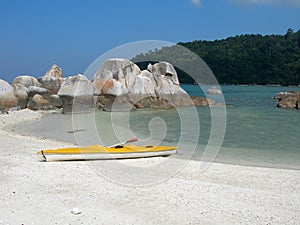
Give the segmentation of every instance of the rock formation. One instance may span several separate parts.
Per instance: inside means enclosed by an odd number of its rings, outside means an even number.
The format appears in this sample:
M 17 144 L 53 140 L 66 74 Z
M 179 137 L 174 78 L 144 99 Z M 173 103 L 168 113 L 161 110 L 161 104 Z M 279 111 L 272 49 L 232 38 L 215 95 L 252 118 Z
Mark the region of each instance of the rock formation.
M 278 100 L 278 102 L 277 107 L 284 108 L 292 108 L 299 109 L 300 107 L 300 92 L 291 91 L 289 92 L 281 92 L 276 94 L 274 98 L 274 99 Z
M 99 69 L 94 76 L 94 91 L 96 95 L 103 94 L 108 94 L 116 96 L 120 96 L 126 94 L 128 94 L 135 81 L 137 75 L 141 72 L 138 66 L 133 63 L 129 60 L 125 59 L 120 59 L 111 59 L 106 61 Z
M 173 66 L 166 62 L 161 62 L 148 66 L 148 70 L 141 71 L 137 65 L 126 59 L 110 59 L 103 64 L 94 76 L 94 80 L 93 84 L 94 88 L 94 95 L 98 96 L 97 105 L 104 108 L 104 110 L 113 111 L 125 110 L 139 108 L 168 108 L 176 106 L 191 106 L 193 103 L 189 96 L 184 90 L 180 88 L 177 74 Z
M 59 96 L 62 102 L 63 108 L 63 113 L 83 113 L 90 112 L 92 107 L 93 107 L 93 87 L 91 81 L 90 81 L 84 76 L 80 74 L 77 74 L 79 75 L 69 77 L 61 84 L 61 88 L 58 92 L 58 96 Z
M 137 65 L 127 59 L 115 58 L 106 61 L 99 69 L 94 76 L 93 82 L 89 81 L 86 77 L 80 74 L 66 78 L 62 78 L 62 72 L 61 68 L 54 64 L 45 74 L 44 76 L 37 79 L 34 77 L 26 75 L 16 77 L 13 81 L 11 87 L 6 81 L 1 81 L 0 104 L 1 109 L 16 107 L 23 109 L 27 107 L 33 110 L 46 110 L 58 108 L 63 108 L 62 113 L 81 113 L 90 112 L 95 106 L 106 111 L 124 111 L 133 110 L 139 108 L 171 108 L 179 106 L 189 106 L 194 105 L 199 106 L 211 104 L 203 98 L 195 98 L 191 99 L 187 93 L 179 86 L 179 80 L 175 68 L 169 62 L 159 62 L 152 65 L 150 63 L 146 70 L 141 71 Z
M 41 110 L 58 108 L 62 107 L 62 103 L 57 94 L 61 86 L 62 81 L 63 81 L 61 68 L 54 64 L 46 73 L 44 76 L 37 79 L 34 77 L 26 75 L 17 77 L 13 80 L 12 85 L 14 90 L 14 94 L 18 102 L 18 106 L 22 109 L 27 107 L 34 110 Z

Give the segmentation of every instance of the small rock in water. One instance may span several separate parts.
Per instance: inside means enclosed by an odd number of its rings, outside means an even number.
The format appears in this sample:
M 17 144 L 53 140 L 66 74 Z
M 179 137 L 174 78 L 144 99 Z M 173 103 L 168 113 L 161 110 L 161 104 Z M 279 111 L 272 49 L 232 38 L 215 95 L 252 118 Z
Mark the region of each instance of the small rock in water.
M 77 215 L 81 214 L 82 212 L 83 211 L 77 208 L 73 208 L 71 211 L 72 214 Z

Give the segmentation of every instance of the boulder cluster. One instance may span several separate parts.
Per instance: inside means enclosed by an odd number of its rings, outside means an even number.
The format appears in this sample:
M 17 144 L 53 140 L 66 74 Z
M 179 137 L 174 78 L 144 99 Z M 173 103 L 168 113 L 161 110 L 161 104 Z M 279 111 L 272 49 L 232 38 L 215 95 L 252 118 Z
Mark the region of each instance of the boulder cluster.
M 147 70 L 142 70 L 135 64 L 129 60 L 116 58 L 108 60 L 104 63 L 94 75 L 92 82 L 82 74 L 62 78 L 62 69 L 55 64 L 47 71 L 45 75 L 37 79 L 35 77 L 26 75 L 16 77 L 10 85 L 5 81 L 0 79 L 0 110 L 5 111 L 11 109 L 21 109 L 28 108 L 34 110 L 47 110 L 61 108 L 63 113 L 81 113 L 90 112 L 93 108 L 102 109 L 106 111 L 117 111 L 132 110 L 138 108 L 170 108 L 178 106 L 205 105 L 210 104 L 204 99 L 191 99 L 187 93 L 179 86 L 179 82 L 176 71 L 172 65 L 166 62 L 159 62 L 152 65 L 149 63 Z
M 280 92 L 275 95 L 274 99 L 278 100 L 278 102 L 277 106 L 281 108 L 289 108 L 300 109 L 300 92 L 292 91 L 288 91 L 290 92 Z
M 35 77 L 26 75 L 22 76 L 17 76 L 13 81 L 11 85 L 5 81 L 0 79 L 0 111 L 6 111 L 10 109 L 21 109 L 28 108 L 34 110 L 46 110 L 51 109 L 62 106 L 62 103 L 57 93 L 60 88 L 61 84 L 64 80 L 62 77 L 62 70 L 57 65 L 53 65 L 46 73 L 44 76 L 37 79 Z

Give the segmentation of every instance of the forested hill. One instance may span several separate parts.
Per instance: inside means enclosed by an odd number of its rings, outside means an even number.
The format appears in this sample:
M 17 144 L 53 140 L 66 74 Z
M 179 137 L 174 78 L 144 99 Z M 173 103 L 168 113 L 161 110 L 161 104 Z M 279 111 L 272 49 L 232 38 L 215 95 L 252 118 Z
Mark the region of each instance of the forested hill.
M 265 35 L 267 36 L 249 34 L 232 37 L 223 40 L 207 41 L 196 41 L 178 44 L 185 47 L 194 52 L 202 58 L 214 73 L 220 84 L 269 84 L 296 85 L 300 85 L 300 29 L 296 33 L 290 28 L 285 35 Z M 179 73 L 180 82 L 192 82 L 183 74 Z M 155 52 L 151 52 L 147 54 L 152 54 Z M 160 54 L 159 51 L 155 53 Z

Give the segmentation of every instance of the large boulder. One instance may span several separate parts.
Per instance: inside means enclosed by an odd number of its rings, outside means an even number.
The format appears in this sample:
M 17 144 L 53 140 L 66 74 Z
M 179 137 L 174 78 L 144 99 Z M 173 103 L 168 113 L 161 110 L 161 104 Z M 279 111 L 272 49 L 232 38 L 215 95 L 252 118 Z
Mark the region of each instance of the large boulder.
M 28 86 L 30 87 L 26 88 L 28 98 L 27 107 L 28 108 L 32 110 L 49 110 L 54 108 L 51 104 L 48 99 L 50 95 L 50 94 L 49 90 L 46 89 L 41 87 L 33 86 Z M 19 105 L 21 105 L 21 102 L 19 102 Z
M 14 92 L 14 94 L 18 102 L 18 106 L 19 105 L 21 109 L 25 109 L 27 107 L 28 99 L 28 95 L 27 88 L 24 86 L 20 84 L 16 84 L 13 86 Z
M 170 63 L 164 62 L 155 63 L 154 65 L 149 64 L 146 70 L 141 71 L 137 65 L 126 59 L 110 59 L 103 64 L 94 76 L 94 80 L 93 84 L 94 88 L 94 94 L 101 97 L 98 98 L 97 105 L 100 107 L 105 108 L 109 105 L 109 110 L 115 110 L 112 106 L 112 99 L 107 99 L 104 97 L 108 95 L 110 96 L 121 97 L 121 103 L 115 104 L 120 106 L 126 104 L 127 108 L 131 107 L 142 108 L 170 108 L 176 106 L 191 106 L 193 103 L 188 94 L 180 87 L 178 77 L 175 68 Z M 120 98 L 114 98 L 119 101 L 120 101 Z M 122 107 L 115 107 L 119 109 Z
M 29 98 L 28 104 L 27 107 L 32 110 L 48 110 L 53 109 L 53 107 L 48 100 L 44 98 L 39 94 L 35 94 L 33 97 Z
M 57 94 L 60 88 L 61 84 L 63 80 L 62 73 L 62 69 L 55 64 L 51 66 L 51 67 L 45 74 L 43 77 L 38 78 L 39 83 L 40 81 L 41 87 L 42 87 L 50 91 L 52 95 L 53 94 Z
M 37 79 L 40 83 L 42 88 L 48 89 L 51 94 L 57 94 L 61 86 L 62 80 L 56 77 L 48 76 L 44 76 Z
M 39 87 L 41 86 L 39 82 L 36 78 L 32 76 L 25 75 L 23 76 L 18 76 L 13 80 L 12 84 L 13 88 L 15 85 L 23 86 L 27 88 L 31 86 L 35 86 Z
M 49 70 L 45 73 L 44 77 L 53 77 L 58 79 L 60 80 L 64 79 L 62 77 L 62 73 L 63 73 L 61 68 L 55 64 L 53 64 Z
M 23 76 L 18 76 L 14 79 L 12 83 L 12 87 L 14 88 L 14 94 L 18 102 L 19 107 L 22 109 L 26 108 L 28 103 L 29 98 L 28 93 L 28 88 L 31 87 L 35 87 L 39 88 L 41 85 L 37 79 L 35 77 L 27 75 L 21 75 Z M 33 95 L 30 96 L 33 97 Z
M 94 87 L 94 91 L 96 95 L 105 94 L 109 94 L 119 96 L 130 93 L 128 92 L 134 84 L 137 76 L 141 72 L 138 66 L 129 60 L 125 59 L 116 58 L 112 59 L 106 61 L 99 69 L 94 76 L 94 81 L 93 85 Z
M 27 88 L 27 93 L 29 98 L 34 96 L 34 95 L 38 94 L 44 97 L 44 98 L 48 98 L 50 95 L 50 91 L 47 89 L 40 87 L 35 86 L 31 86 Z
M 93 107 L 93 86 L 91 82 L 84 76 L 80 74 L 77 74 L 79 75 L 69 77 L 63 82 L 59 91 L 58 90 L 58 95 L 60 98 L 62 102 L 63 108 L 63 113 L 83 113 L 90 112 L 92 107 Z
M 191 99 L 187 93 L 179 86 L 179 82 L 177 74 L 175 68 L 170 63 L 166 62 L 160 62 L 153 65 L 150 64 L 147 69 L 152 73 L 156 81 L 157 86 L 155 90 L 157 97 L 164 99 L 171 103 L 174 106 L 189 106 L 193 105 L 193 103 Z
M 162 61 L 153 65 L 149 64 L 147 68 L 155 77 L 156 79 L 161 78 L 167 78 L 172 81 L 175 85 L 179 85 L 179 81 L 178 78 L 177 73 L 173 65 L 167 62 Z
M 146 99 L 156 97 L 155 89 L 157 88 L 156 82 L 153 76 L 149 71 L 145 70 L 143 70 L 137 77 L 136 75 L 136 79 L 134 83 L 129 91 L 129 93 L 131 101 L 136 102 L 141 101 L 144 99 Z
M 49 103 L 54 107 L 58 108 L 62 108 L 62 105 L 63 107 L 62 101 L 58 95 L 52 94 L 54 95 L 50 95 L 48 99 Z
M 15 96 L 14 95 L 13 89 L 11 85 L 7 82 L 1 79 L 0 80 L 0 109 L 1 111 L 10 109 L 11 108 L 16 107 L 18 104 L 18 102 Z

